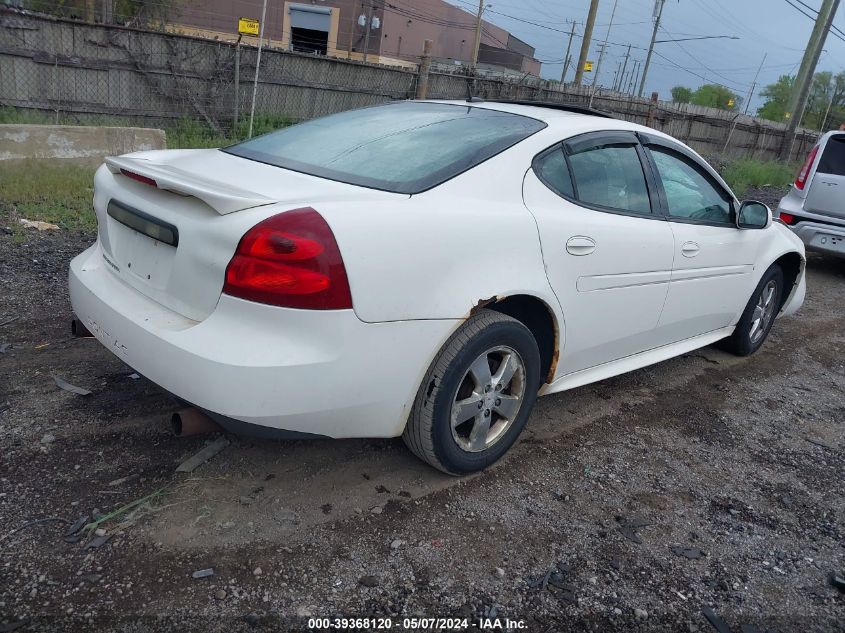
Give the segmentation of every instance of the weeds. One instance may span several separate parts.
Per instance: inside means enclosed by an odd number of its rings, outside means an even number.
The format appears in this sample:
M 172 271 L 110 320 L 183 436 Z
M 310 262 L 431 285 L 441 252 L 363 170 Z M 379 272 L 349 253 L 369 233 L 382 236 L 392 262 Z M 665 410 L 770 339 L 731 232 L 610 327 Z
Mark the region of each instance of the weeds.
M 794 178 L 797 169 L 791 164 L 773 161 L 765 161 L 750 159 L 739 159 L 726 166 L 722 172 L 722 176 L 734 191 L 737 196 L 742 197 L 749 188 L 754 187 L 772 186 L 785 188 L 789 186 Z
M 21 218 L 55 223 L 63 229 L 92 231 L 96 229 L 96 219 L 92 206 L 94 168 L 68 164 L 56 164 L 39 161 L 24 161 L 2 166 L 0 170 L 0 218 L 8 223 L 15 233 L 19 234 L 26 230 L 17 221 Z
M 167 487 L 163 487 L 150 494 L 126 504 L 92 522 L 85 525 L 82 530 L 90 535 L 96 530 L 104 524 L 120 519 L 121 522 L 112 527 L 112 532 L 117 532 L 135 523 L 142 516 L 154 512 L 159 509 L 151 503 L 157 499 L 163 498 L 166 493 Z

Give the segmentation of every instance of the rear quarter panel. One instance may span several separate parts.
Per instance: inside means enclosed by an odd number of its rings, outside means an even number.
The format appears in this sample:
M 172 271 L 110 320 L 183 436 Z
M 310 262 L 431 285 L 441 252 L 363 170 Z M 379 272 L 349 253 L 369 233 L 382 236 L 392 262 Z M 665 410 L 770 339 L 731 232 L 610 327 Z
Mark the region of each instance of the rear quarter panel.
M 349 279 L 355 312 L 362 321 L 372 322 L 418 319 L 464 319 L 478 303 L 499 295 L 528 294 L 536 296 L 557 310 L 557 303 L 546 279 L 536 222 L 522 203 L 522 180 L 533 154 L 512 149 L 433 189 L 394 203 L 342 204 L 322 205 L 318 209 L 329 223 L 339 243 Z

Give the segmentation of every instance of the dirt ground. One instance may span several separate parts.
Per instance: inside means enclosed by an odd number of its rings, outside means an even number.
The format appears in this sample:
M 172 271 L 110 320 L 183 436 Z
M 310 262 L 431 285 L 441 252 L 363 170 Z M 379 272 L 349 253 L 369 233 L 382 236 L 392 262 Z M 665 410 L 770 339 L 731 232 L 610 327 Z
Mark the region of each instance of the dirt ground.
M 307 630 L 309 618 L 391 616 L 398 631 L 406 617 L 454 617 L 474 631 L 485 617 L 505 628 L 505 617 L 528 631 L 601 630 L 716 631 L 703 612 L 709 607 L 730 631 L 845 631 L 845 594 L 835 589 L 828 574 L 845 572 L 845 347 L 845 262 L 810 257 L 807 304 L 796 317 L 778 319 L 768 342 L 756 356 L 741 360 L 711 348 L 593 385 L 541 399 L 521 441 L 502 462 L 475 478 L 449 478 L 416 461 L 399 440 L 267 441 L 233 437 L 221 453 L 189 475 L 175 473 L 175 466 L 202 447 L 209 438 L 173 439 L 168 420 L 177 403 L 90 339 L 72 339 L 65 275 L 69 259 L 92 241 L 92 234 L 62 232 L 0 237 L 0 630 L 193 631 Z M 71 522 L 112 512 L 158 491 L 154 497 L 103 523 L 105 544 L 90 548 L 92 534 L 74 543 L 64 537 Z M 93 392 L 84 397 L 58 388 L 52 374 Z M 193 572 L 213 568 L 213 575 L 194 579 Z

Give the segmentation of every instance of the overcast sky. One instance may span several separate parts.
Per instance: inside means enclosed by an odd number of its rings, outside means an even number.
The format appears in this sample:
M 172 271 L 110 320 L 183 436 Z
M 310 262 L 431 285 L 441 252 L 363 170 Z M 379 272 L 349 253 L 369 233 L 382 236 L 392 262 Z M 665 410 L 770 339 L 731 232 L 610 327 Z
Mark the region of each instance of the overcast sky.
M 666 0 L 658 40 L 710 35 L 727 35 L 741 38 L 737 40 L 721 39 L 656 44 L 646 88 L 646 92 L 658 91 L 661 99 L 670 99 L 670 89 L 677 84 L 694 88 L 704 83 L 717 83 L 727 86 L 745 99 L 764 54 L 768 54 L 751 103 L 751 112 L 762 103 L 758 90 L 776 80 L 780 74 L 796 74 L 813 25 L 812 20 L 801 14 L 785 0 Z M 492 7 L 485 12 L 485 19 L 504 28 L 536 48 L 536 57 L 543 62 L 543 77 L 559 79 L 571 21 L 578 21 L 577 32 L 582 34 L 590 0 L 488 0 Z M 631 58 L 644 61 L 652 30 L 653 0 L 618 0 L 607 51 L 600 71 L 599 84 L 611 85 L 617 65 L 624 58 L 627 44 L 632 44 Z M 845 42 L 830 33 L 817 70 L 845 71 Z M 589 58 L 597 62 L 599 46 L 605 38 L 615 0 L 601 0 Z M 477 10 L 477 0 L 449 0 L 469 11 Z M 841 6 L 833 23 L 845 32 L 845 11 Z M 572 47 L 576 61 L 582 40 L 576 37 Z M 802 0 L 817 11 L 822 0 Z M 811 14 L 799 0 L 792 0 L 794 4 Z M 521 22 L 506 15 L 537 23 L 541 26 Z M 592 82 L 592 75 L 588 74 L 585 82 Z

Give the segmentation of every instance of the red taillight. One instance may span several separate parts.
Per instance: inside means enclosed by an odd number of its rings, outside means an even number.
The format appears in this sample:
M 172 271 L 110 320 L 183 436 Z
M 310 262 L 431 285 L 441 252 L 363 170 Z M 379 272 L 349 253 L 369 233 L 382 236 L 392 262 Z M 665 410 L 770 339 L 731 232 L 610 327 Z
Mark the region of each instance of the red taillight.
M 277 306 L 304 309 L 352 309 L 351 295 L 343 260 L 332 231 L 322 216 L 313 208 L 302 208 L 289 211 L 273 216 L 257 224 L 242 237 L 235 254 L 227 268 L 223 292 L 235 297 Z
M 155 180 L 146 176 L 124 169 L 120 169 L 120 173 L 125 176 L 138 182 L 152 186 L 157 188 L 157 184 Z
M 803 190 L 806 184 L 806 181 L 817 153 L 819 149 L 819 145 L 815 145 L 809 154 L 796 179 L 794 184 L 799 190 Z
M 779 215 L 780 220 L 786 224 L 788 225 L 792 225 L 795 221 L 795 217 L 791 214 L 781 212 Z

